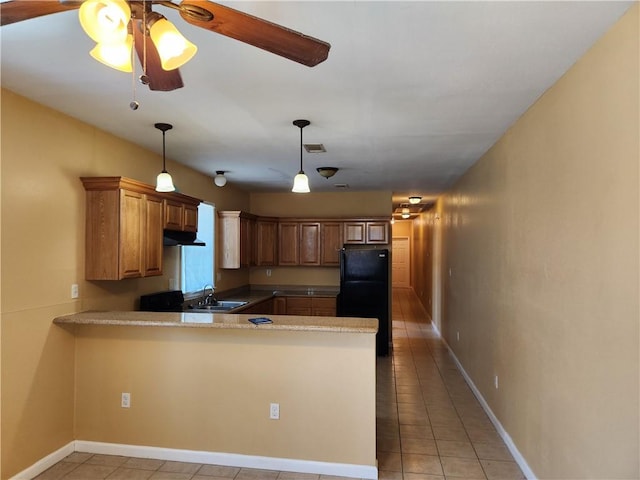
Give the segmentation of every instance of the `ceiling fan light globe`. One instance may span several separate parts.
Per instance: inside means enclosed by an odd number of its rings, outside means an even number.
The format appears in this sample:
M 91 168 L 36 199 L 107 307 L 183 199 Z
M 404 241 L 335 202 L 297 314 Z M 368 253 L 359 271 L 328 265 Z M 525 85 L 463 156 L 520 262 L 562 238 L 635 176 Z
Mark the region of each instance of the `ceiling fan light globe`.
M 131 15 L 131 11 L 128 3 L 124 0 L 86 0 L 82 4 L 79 10 L 79 19 L 82 27 L 90 38 L 99 43 L 105 42 L 122 41 L 128 34 L 127 28 Z
M 120 71 L 129 73 L 133 71 L 131 55 L 133 42 L 132 35 L 127 35 L 125 41 L 121 42 L 102 42 L 97 44 L 90 52 L 91 56 L 98 61 L 110 67 Z
M 164 18 L 160 18 L 151 25 L 150 30 L 150 36 L 157 50 L 161 60 L 161 65 L 163 69 L 169 71 L 179 68 L 190 60 L 194 56 L 197 51 L 197 47 L 183 36 L 172 23 Z
M 297 193 L 309 193 L 310 191 L 309 185 L 308 178 L 301 170 L 294 178 L 294 182 L 292 192 Z
M 162 171 L 157 177 L 156 187 L 155 190 L 159 192 L 171 192 L 175 191 L 175 187 L 173 183 L 171 175 L 169 173 Z

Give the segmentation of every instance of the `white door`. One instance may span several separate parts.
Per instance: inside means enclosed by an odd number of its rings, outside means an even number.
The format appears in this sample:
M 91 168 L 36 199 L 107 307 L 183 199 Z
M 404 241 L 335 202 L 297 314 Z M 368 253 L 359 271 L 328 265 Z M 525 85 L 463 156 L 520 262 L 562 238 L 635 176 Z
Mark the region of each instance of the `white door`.
M 392 283 L 393 287 L 401 287 L 408 288 L 411 286 L 410 277 L 410 246 L 408 237 L 394 237 L 392 240 Z

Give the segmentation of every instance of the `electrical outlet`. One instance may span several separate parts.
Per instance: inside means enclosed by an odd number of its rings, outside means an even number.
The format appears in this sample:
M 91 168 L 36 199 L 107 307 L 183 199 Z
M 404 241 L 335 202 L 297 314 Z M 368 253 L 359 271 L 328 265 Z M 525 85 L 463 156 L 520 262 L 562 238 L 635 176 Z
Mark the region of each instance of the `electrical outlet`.
M 279 419 L 280 411 L 280 407 L 278 403 L 271 403 L 270 406 L 270 419 L 278 420 Z
M 460 340 L 460 334 L 458 330 L 456 333 L 457 342 L 458 341 Z
M 78 284 L 72 284 L 71 287 L 71 298 L 73 299 L 77 299 L 79 296 L 79 288 Z
M 266 269 L 266 275 L 267 277 L 271 277 L 272 272 L 271 269 Z
M 494 384 L 496 389 L 500 388 L 499 387 L 498 375 L 495 375 L 494 380 Z
M 131 404 L 131 394 L 126 392 L 121 393 L 121 407 L 124 408 L 130 408 Z

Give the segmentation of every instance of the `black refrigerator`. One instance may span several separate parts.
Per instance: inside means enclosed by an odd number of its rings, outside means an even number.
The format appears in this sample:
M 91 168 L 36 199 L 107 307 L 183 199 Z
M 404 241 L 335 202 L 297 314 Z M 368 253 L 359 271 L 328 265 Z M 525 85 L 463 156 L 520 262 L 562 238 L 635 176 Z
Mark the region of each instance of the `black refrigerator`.
M 337 316 L 377 318 L 379 322 L 378 332 L 376 338 L 376 350 L 378 356 L 385 356 L 389 354 L 390 330 L 390 253 L 388 249 L 350 249 L 342 248 L 340 255 L 340 292 L 337 298 Z

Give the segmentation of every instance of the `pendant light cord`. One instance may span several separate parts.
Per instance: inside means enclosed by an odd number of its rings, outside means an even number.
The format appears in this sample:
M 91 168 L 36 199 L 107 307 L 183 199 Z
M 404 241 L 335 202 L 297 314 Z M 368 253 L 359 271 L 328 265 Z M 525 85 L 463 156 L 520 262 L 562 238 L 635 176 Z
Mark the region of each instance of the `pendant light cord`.
M 163 130 L 163 168 L 162 172 L 165 173 L 166 173 L 165 156 L 165 133 L 167 133 Z
M 303 173 L 303 127 L 300 127 L 300 173 Z

